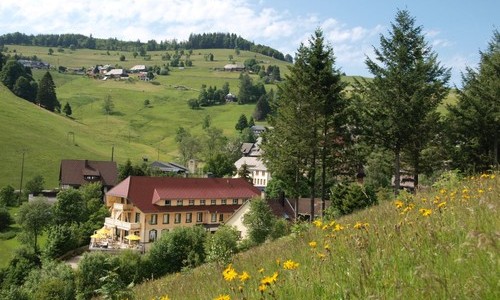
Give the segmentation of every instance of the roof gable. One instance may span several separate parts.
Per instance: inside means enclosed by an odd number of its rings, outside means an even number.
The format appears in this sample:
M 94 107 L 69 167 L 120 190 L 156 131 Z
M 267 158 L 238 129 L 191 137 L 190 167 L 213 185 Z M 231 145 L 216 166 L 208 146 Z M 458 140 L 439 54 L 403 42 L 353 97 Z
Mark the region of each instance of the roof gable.
M 61 160 L 59 179 L 61 185 L 81 186 L 82 185 L 91 182 L 99 181 L 105 186 L 116 186 L 118 173 L 116 162 L 112 161 L 101 161 L 79 160 Z

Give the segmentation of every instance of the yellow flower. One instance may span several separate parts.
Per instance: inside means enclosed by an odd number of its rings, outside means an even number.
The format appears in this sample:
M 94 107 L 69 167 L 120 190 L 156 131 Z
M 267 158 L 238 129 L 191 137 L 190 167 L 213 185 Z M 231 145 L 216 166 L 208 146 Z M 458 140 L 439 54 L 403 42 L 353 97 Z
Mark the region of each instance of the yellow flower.
M 299 264 L 300 263 L 294 262 L 292 260 L 288 260 L 284 262 L 283 267 L 286 270 L 293 270 L 297 268 L 298 268 Z
M 445 207 L 446 205 L 446 201 L 439 203 L 437 207 L 440 209 Z
M 431 215 L 432 211 L 431 209 L 427 209 L 423 208 L 418 211 L 422 214 L 422 216 L 426 217 Z
M 237 277 L 238 276 L 237 272 L 233 269 L 231 264 L 229 264 L 227 268 L 223 271 L 223 276 L 226 281 L 231 281 Z
M 484 190 L 482 189 L 478 189 L 478 193 L 480 194 L 484 193 Z
M 260 292 L 264 292 L 267 288 L 267 285 L 263 284 L 260 284 L 258 288 L 258 289 Z
M 250 276 L 245 270 L 239 277 L 240 281 L 243 282 L 247 281 L 250 277 Z
M 426 198 L 422 198 L 421 201 L 425 203 L 427 200 Z
M 404 202 L 403 202 L 400 200 L 396 200 L 395 203 L 396 208 L 398 208 L 398 209 L 403 207 L 404 206 Z
M 317 244 L 318 243 L 314 241 L 310 241 L 312 242 L 309 242 L 309 246 L 312 248 L 316 248 Z
M 323 225 L 321 220 L 317 219 L 318 220 L 314 220 L 313 223 L 315 226 L 319 228 L 319 227 L 323 227 L 321 226 Z
M 163 296 L 158 300 L 169 300 L 171 299 L 167 296 L 169 295 L 165 295 Z M 154 299 L 156 299 L 155 297 Z
M 262 285 L 269 285 L 273 284 L 277 281 L 278 273 L 279 272 L 274 272 L 272 276 L 267 276 L 262 279 L 261 282 Z
M 490 179 L 495 179 L 495 175 L 493 174 L 491 174 L 490 177 Z
M 262 268 L 258 270 L 259 273 L 263 273 L 264 272 L 264 268 Z
M 243 286 L 238 286 L 238 290 L 239 292 L 243 292 L 243 288 L 244 290 Z
M 229 295 L 220 295 L 217 297 L 213 299 L 215 300 L 229 300 L 231 299 Z
M 323 225 L 322 230 L 324 230 L 328 229 L 328 225 L 324 224 L 326 225 Z
M 440 194 L 446 194 L 447 190 L 446 192 L 446 189 L 442 189 L 438 192 L 440 192 Z
M 330 251 L 330 247 L 329 244 L 325 244 L 324 247 L 324 248 L 326 251 Z
M 322 260 L 325 258 L 325 254 L 321 253 L 318 253 L 318 257 Z
M 336 224 L 334 230 L 335 231 L 340 231 L 344 229 L 344 227 L 342 225 L 338 224 Z
M 276 263 L 279 267 L 280 266 L 280 262 L 281 264 L 280 259 L 276 259 Z
M 357 221 L 355 225 L 354 224 L 354 228 L 359 230 L 362 229 L 368 229 L 366 228 L 370 225 L 368 223 L 364 223 Z

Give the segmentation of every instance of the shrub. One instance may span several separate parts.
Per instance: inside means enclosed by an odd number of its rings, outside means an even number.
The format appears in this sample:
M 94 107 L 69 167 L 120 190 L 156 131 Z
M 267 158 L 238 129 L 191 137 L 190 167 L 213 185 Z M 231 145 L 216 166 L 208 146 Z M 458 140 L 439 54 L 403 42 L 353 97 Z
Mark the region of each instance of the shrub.
M 358 184 L 354 183 L 348 184 L 339 184 L 335 186 L 331 189 L 331 206 L 328 210 L 327 214 L 333 215 L 333 217 L 340 215 L 344 215 L 352 213 L 355 210 L 370 206 L 377 203 L 376 195 L 373 189 L 369 186 L 362 186 Z
M 16 204 L 16 198 L 15 191 L 13 187 L 9 185 L 7 185 L 0 190 L 0 206 L 4 205 L 7 206 L 15 206 Z
M 237 230 L 233 227 L 227 226 L 220 226 L 216 232 L 212 235 L 207 238 L 205 245 L 205 249 L 207 261 L 212 262 L 216 262 L 222 265 L 228 264 L 231 260 L 231 256 L 236 253 L 238 247 L 237 242 L 239 239 L 239 234 Z
M 252 199 L 250 203 L 250 210 L 244 215 L 243 219 L 243 223 L 248 229 L 249 239 L 251 240 L 256 244 L 260 244 L 264 242 L 270 235 L 272 231 L 276 218 L 273 214 L 269 206 L 264 199 Z
M 13 224 L 13 219 L 10 214 L 7 208 L 0 206 L 0 231 L 1 231 L 7 228 L 12 224 Z
M 205 261 L 205 255 L 204 246 L 206 235 L 206 231 L 200 226 L 192 227 L 179 227 L 168 233 L 161 236 L 161 238 L 154 243 L 148 255 L 148 259 L 151 266 L 152 275 L 156 277 L 171 273 L 178 272 L 187 267 L 194 267 L 199 265 Z

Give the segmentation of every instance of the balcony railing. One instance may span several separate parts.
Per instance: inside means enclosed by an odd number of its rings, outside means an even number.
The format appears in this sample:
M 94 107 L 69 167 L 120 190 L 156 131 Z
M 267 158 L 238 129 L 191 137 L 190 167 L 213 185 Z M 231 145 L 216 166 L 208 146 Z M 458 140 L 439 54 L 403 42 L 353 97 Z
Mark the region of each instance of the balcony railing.
M 132 223 L 124 221 L 118 220 L 111 218 L 107 217 L 106 219 L 105 217 L 105 221 L 104 225 L 107 227 L 114 227 L 125 230 L 129 231 L 132 230 L 136 230 L 140 229 L 140 224 L 138 223 Z
M 132 209 L 132 205 L 128 204 L 116 203 L 113 204 L 113 209 L 116 210 L 120 210 L 124 211 L 126 210 L 130 210 Z

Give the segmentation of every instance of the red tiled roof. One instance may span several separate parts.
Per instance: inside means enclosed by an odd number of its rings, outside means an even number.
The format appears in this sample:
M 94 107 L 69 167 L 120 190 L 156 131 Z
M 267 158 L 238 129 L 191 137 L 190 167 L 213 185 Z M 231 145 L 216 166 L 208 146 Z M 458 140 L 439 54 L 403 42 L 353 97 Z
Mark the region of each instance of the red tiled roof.
M 85 180 L 83 176 L 98 176 L 100 177 L 99 181 L 105 186 L 116 186 L 118 173 L 116 162 L 112 161 L 101 161 L 79 160 L 61 160 L 59 179 L 61 185 L 80 186 L 90 181 Z
M 242 178 L 194 178 L 160 177 L 131 176 L 121 182 L 109 191 L 107 195 L 122 197 L 126 198 L 139 208 L 143 213 L 159 212 L 167 210 L 171 211 L 175 206 L 166 207 L 153 204 L 158 201 L 167 199 L 171 200 L 184 199 L 221 199 L 225 198 L 232 199 L 251 198 L 260 195 L 260 190 L 255 187 Z M 215 208 L 219 213 L 223 209 L 228 209 L 228 213 L 233 211 L 240 205 L 230 208 L 234 205 L 219 205 L 213 206 L 207 205 L 206 209 L 210 211 Z M 191 206 L 182 206 L 183 210 Z

